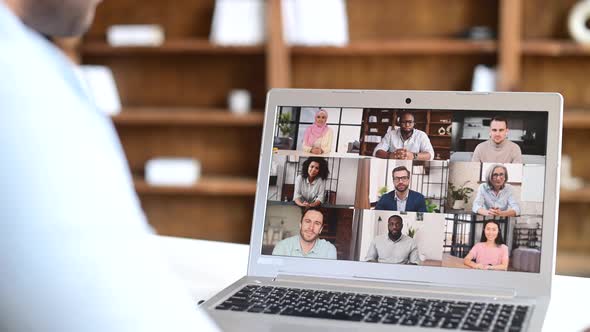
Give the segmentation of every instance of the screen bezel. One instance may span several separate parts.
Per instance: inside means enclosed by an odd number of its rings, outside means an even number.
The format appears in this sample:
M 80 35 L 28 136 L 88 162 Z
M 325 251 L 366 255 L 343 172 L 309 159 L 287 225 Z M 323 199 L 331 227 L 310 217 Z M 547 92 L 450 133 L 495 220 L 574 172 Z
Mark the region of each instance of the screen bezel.
M 279 274 L 308 275 L 343 278 L 363 278 L 402 281 L 470 287 L 484 287 L 513 290 L 520 296 L 550 295 L 551 278 L 554 273 L 559 193 L 559 173 L 562 135 L 563 97 L 556 93 L 519 93 L 507 92 L 485 93 L 429 91 L 342 90 L 274 89 L 268 92 L 259 165 L 258 181 L 253 218 L 248 269 L 248 276 L 275 277 Z M 531 111 L 548 113 L 545 191 L 544 196 L 540 273 L 487 271 L 420 266 L 412 266 L 381 264 L 353 261 L 331 261 L 317 259 L 262 255 L 261 251 L 266 210 L 275 121 L 279 106 L 314 106 L 360 108 L 385 108 L 430 109 L 459 111 Z M 413 100 L 409 106 L 405 101 L 406 97 Z M 441 279 L 441 272 L 446 278 Z

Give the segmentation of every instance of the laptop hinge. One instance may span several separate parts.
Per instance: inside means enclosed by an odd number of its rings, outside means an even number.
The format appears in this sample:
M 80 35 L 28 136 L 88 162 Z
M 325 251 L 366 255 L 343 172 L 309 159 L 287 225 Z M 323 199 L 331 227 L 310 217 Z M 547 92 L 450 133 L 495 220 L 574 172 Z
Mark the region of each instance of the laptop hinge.
M 322 277 L 311 275 L 278 274 L 272 281 L 280 282 L 299 283 L 309 285 L 358 287 L 367 292 L 383 290 L 407 292 L 425 294 L 423 295 L 432 294 L 490 298 L 495 299 L 511 299 L 517 296 L 516 290 L 511 288 L 503 288 L 487 286 L 482 288 L 430 282 L 421 282 L 401 280 L 376 278 L 341 276 Z

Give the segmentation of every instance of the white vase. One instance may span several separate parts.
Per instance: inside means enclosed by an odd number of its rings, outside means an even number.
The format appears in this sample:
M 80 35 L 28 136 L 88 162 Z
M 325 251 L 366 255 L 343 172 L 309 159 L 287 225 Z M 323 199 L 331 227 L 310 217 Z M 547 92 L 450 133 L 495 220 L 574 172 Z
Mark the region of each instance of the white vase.
M 465 202 L 462 200 L 455 200 L 453 205 L 453 209 L 456 210 L 463 210 L 465 207 Z

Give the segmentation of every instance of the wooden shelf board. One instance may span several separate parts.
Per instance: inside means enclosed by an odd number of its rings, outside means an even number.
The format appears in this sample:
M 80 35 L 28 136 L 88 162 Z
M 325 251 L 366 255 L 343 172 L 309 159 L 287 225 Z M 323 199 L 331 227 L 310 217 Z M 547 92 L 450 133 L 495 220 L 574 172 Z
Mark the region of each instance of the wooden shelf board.
M 568 251 L 558 248 L 557 252 L 556 267 L 556 272 L 563 275 L 574 275 L 587 277 L 590 276 L 590 256 L 587 252 L 582 252 Z
M 194 39 L 181 39 L 165 41 L 161 46 L 110 46 L 106 41 L 87 40 L 82 43 L 81 48 L 81 54 L 86 55 L 98 56 L 105 55 L 111 56 L 118 55 L 147 54 L 215 54 L 264 55 L 264 45 L 254 46 L 221 46 L 212 44 L 206 39 Z
M 451 135 L 431 135 L 433 134 L 427 136 L 434 137 L 449 138 L 451 138 Z
M 567 203 L 590 203 L 590 187 L 585 187 L 578 190 L 572 190 L 560 189 L 560 202 Z
M 114 123 L 118 126 L 126 126 L 135 125 L 139 126 L 148 125 L 171 125 L 192 126 L 197 125 L 220 126 L 262 126 L 264 119 L 264 114 L 260 111 L 252 111 L 246 114 L 235 114 L 223 109 L 178 108 L 154 107 L 132 107 L 124 108 L 122 112 L 112 117 Z
M 590 129 L 590 110 L 575 110 L 567 110 L 564 112 L 563 123 L 563 127 L 567 129 Z
M 448 150 L 452 149 L 450 147 L 440 146 L 433 146 L 434 149 L 439 149 Z
M 560 40 L 540 39 L 538 40 L 533 40 L 523 41 L 522 46 L 522 51 L 525 55 L 548 56 L 580 55 L 590 55 L 590 46 L 586 46 L 567 40 Z
M 201 195 L 224 196 L 254 196 L 256 191 L 257 181 L 253 179 L 241 177 L 223 177 L 203 176 L 195 185 L 189 186 L 153 186 L 149 184 L 142 178 L 134 178 L 135 188 L 138 194 L 185 195 Z
M 348 45 L 341 47 L 327 47 L 323 46 L 315 47 L 299 46 L 291 47 L 291 53 L 295 55 L 327 55 L 350 56 L 362 55 L 417 54 L 494 54 L 497 50 L 497 42 L 492 40 L 475 41 L 456 39 L 403 39 L 399 40 L 372 40 L 352 42 Z

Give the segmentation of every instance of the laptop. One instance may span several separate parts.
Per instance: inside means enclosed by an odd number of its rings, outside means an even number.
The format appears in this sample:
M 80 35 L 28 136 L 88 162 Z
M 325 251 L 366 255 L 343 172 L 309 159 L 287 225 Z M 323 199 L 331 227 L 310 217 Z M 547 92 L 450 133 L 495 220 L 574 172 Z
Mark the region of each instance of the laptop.
M 549 302 L 554 271 L 558 209 L 563 97 L 555 93 L 484 93 L 465 92 L 277 89 L 268 92 L 247 274 L 202 305 L 223 330 L 290 331 L 406 330 L 541 331 Z

